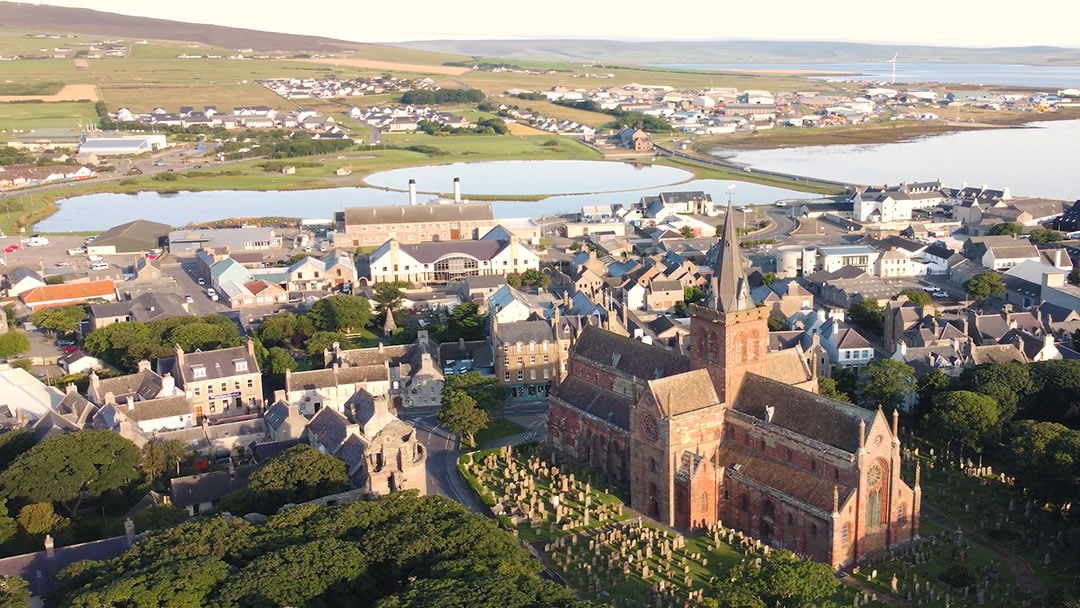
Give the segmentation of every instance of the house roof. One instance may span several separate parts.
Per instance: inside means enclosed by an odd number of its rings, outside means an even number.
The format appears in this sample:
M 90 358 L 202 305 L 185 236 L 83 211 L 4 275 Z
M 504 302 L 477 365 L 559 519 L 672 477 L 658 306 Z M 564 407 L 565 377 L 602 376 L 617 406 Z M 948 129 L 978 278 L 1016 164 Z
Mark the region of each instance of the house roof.
M 138 422 L 168 418 L 193 414 L 194 408 L 184 395 L 147 400 L 141 400 L 128 403 L 128 407 L 120 407 L 119 411 L 130 419 Z
M 172 502 L 178 506 L 183 507 L 209 502 L 220 499 L 232 492 L 241 489 L 247 485 L 254 467 L 236 467 L 232 474 L 228 471 L 217 471 L 172 479 Z
M 558 386 L 556 397 L 575 408 L 623 429 L 630 429 L 629 422 L 631 402 L 630 398 L 604 389 L 577 377 L 570 376 Z
M 328 451 L 335 453 L 348 437 L 348 420 L 340 413 L 333 408 L 325 407 L 318 411 L 307 425 L 307 433 L 312 436 Z
M 416 205 L 357 207 L 352 207 L 344 209 L 344 220 L 346 225 L 358 225 L 432 222 L 483 221 L 493 221 L 491 203 L 469 203 L 467 204 L 439 205 Z
M 668 375 L 679 374 L 690 370 L 690 360 L 686 357 L 658 346 L 651 345 L 601 329 L 591 325 L 586 325 L 579 336 L 574 348 L 575 356 L 579 356 L 616 369 L 622 372 L 641 379 L 661 378 Z
M 491 260 L 508 245 L 508 241 L 484 240 L 463 240 L 459 241 L 447 241 L 427 242 L 411 244 L 400 244 L 400 250 L 409 255 L 421 263 L 429 264 L 448 256 L 466 255 L 481 260 Z M 379 257 L 378 252 L 372 254 L 373 261 Z
M 656 404 L 662 414 L 667 417 L 671 417 L 720 404 L 720 400 L 715 391 L 715 387 L 707 370 L 699 369 L 679 374 L 650 380 L 647 385 L 651 394 L 655 398 Z
M 158 247 L 162 239 L 170 233 L 171 226 L 165 224 L 143 220 L 135 220 L 111 228 L 105 231 L 94 240 L 90 247 L 115 246 L 118 252 L 131 252 L 144 251 Z
M 101 280 L 82 283 L 77 283 L 39 286 L 20 294 L 20 298 L 28 305 L 46 304 L 50 302 L 65 301 L 87 300 L 95 298 L 115 297 L 115 283 L 111 280 Z
M 730 471 L 746 477 L 801 502 L 831 513 L 833 508 L 834 488 L 839 487 L 841 503 L 853 491 L 845 486 L 841 486 L 820 476 L 808 473 L 786 463 L 775 460 L 743 445 L 732 442 L 725 442 L 717 451 L 715 462 Z
M 837 337 L 837 346 L 841 349 L 862 349 L 871 348 L 871 344 L 853 328 L 842 328 Z
M 553 329 L 547 321 L 537 321 L 522 321 L 502 323 L 498 323 L 495 334 L 496 344 L 537 343 L 554 341 Z
M 972 346 L 970 356 L 973 364 L 1013 362 L 1022 363 L 1027 363 L 1028 361 L 1023 352 L 1013 344 L 994 344 L 982 346 Z
M 162 374 L 167 371 L 166 367 L 180 367 L 179 372 L 181 378 L 185 383 L 195 380 L 194 369 L 201 366 L 205 372 L 205 376 L 199 377 L 199 381 L 213 380 L 223 378 L 227 378 L 237 375 L 259 373 L 258 363 L 245 346 L 234 347 L 207 351 L 196 351 L 183 354 L 183 366 L 178 366 L 175 357 L 163 358 L 159 360 L 159 370 Z M 246 369 L 238 370 L 236 365 L 241 362 L 246 363 Z
M 789 348 L 767 353 L 766 358 L 766 374 L 768 378 L 787 384 L 799 384 L 812 379 L 813 377 L 802 355 L 801 348 L 796 348 L 797 344 Z
M 859 421 L 865 422 L 867 431 L 874 421 L 875 412 L 854 405 L 842 403 L 781 382 L 753 374 L 746 374 L 734 403 L 735 410 L 764 420 L 767 406 L 774 408 L 770 423 L 850 453 L 855 453 L 859 445 Z
M 86 560 L 103 561 L 123 554 L 130 547 L 125 535 L 80 544 L 55 548 L 51 557 L 45 550 L 0 559 L 0 575 L 21 577 L 29 583 L 28 587 L 33 595 L 40 595 L 50 590 L 54 583 L 54 577 L 57 572 L 78 561 Z

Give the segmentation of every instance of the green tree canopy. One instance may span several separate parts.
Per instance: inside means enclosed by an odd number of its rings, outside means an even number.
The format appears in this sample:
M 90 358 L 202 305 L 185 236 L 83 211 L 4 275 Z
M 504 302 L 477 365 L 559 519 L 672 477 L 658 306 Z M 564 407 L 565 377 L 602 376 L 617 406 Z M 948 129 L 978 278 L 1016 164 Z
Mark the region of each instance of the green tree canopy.
M 1068 283 L 1075 285 L 1080 285 L 1080 266 L 1077 266 L 1069 273 L 1068 278 Z
M 350 487 L 344 462 L 307 444 L 299 444 L 288 449 L 260 466 L 252 473 L 247 487 L 226 497 L 219 505 L 219 510 L 232 512 L 239 515 L 254 512 L 272 514 L 286 504 L 303 502 L 324 496 L 345 491 Z
M 492 413 L 502 406 L 506 399 L 506 391 L 495 378 L 485 376 L 479 372 L 467 372 L 463 374 L 458 374 L 445 378 L 443 391 L 444 403 L 447 396 L 457 392 L 463 392 L 471 397 L 476 402 L 477 406 L 488 413 Z
M 9 516 L 6 501 L 0 499 L 0 543 L 4 543 L 13 537 L 17 531 L 17 523 L 15 519 Z
M 222 517 L 198 518 L 150 535 L 122 556 L 103 562 L 78 562 L 58 573 L 55 594 L 56 605 L 86 608 L 105 606 L 145 606 L 261 608 L 275 606 L 376 606 L 380 608 L 586 608 L 589 604 L 575 601 L 572 592 L 537 576 L 541 566 L 513 538 L 490 521 L 445 498 L 436 496 L 420 497 L 408 491 L 379 499 L 326 507 L 300 504 L 270 517 L 266 522 L 253 524 L 238 518 L 227 523 Z
M 694 233 L 692 228 L 688 226 L 684 226 L 680 231 L 682 238 L 686 239 L 690 239 L 694 238 Z
M 0 334 L 0 357 L 5 358 L 10 358 L 17 354 L 25 353 L 29 351 L 31 347 L 29 339 L 25 333 L 18 331 L 9 331 L 8 333 Z
M 890 359 L 879 359 L 872 362 L 863 367 L 859 374 L 859 399 L 863 406 L 872 409 L 880 405 L 889 413 L 905 404 L 910 396 L 915 393 L 916 385 L 913 368 L 901 362 Z
M 70 305 L 56 308 L 47 308 L 33 313 L 30 317 L 30 322 L 36 326 L 50 332 L 62 334 L 73 334 L 78 330 L 80 322 L 87 319 L 87 315 L 83 307 L 78 305 Z
M 4 470 L 8 468 L 13 461 L 20 455 L 33 447 L 36 441 L 33 431 L 25 427 L 20 429 L 16 429 L 0 435 L 0 470 Z
M 1010 362 L 994 362 L 979 365 L 965 369 L 960 375 L 958 384 L 961 388 L 993 397 L 998 407 L 998 417 L 1003 423 L 1013 418 L 1018 409 L 1020 401 L 1035 391 L 1031 373 L 1032 367 L 1026 364 Z
M 905 289 L 898 294 L 898 295 L 907 297 L 908 301 L 915 306 L 928 306 L 931 302 L 931 297 L 926 291 L 919 289 Z
M 0 576 L 0 608 L 24 608 L 30 605 L 30 592 L 27 581 L 18 577 Z
M 56 514 L 52 503 L 33 503 L 23 506 L 16 519 L 20 527 L 29 535 L 42 535 L 51 533 L 66 524 L 66 519 Z
M 455 342 L 461 339 L 471 341 L 484 339 L 487 323 L 486 315 L 481 312 L 477 304 L 472 302 L 464 302 L 454 307 L 447 317 L 446 323 L 439 331 L 439 339 L 444 342 Z
M 1059 504 L 1070 502 L 1080 495 L 1080 432 L 1057 423 L 1025 420 L 1014 422 L 1008 426 L 1009 439 L 1006 443 L 1009 452 L 1010 462 L 1021 486 L 1044 500 Z
M 1003 222 L 996 225 L 991 228 L 988 234 L 997 236 L 998 235 L 1019 235 L 1023 234 L 1023 228 L 1021 225 L 1011 222 Z
M 761 568 L 756 570 L 749 566 L 743 566 L 741 574 L 746 582 L 746 587 L 764 601 L 766 605 L 778 608 L 802 608 L 814 604 L 836 592 L 840 584 L 829 567 L 822 563 L 801 560 L 788 550 L 776 550 L 771 552 L 762 559 Z
M 817 380 L 820 395 L 839 401 L 847 403 L 851 402 L 850 396 L 847 394 L 838 390 L 836 381 L 832 378 L 819 376 Z
M 150 360 L 171 355 L 177 343 L 188 352 L 198 348 L 205 350 L 239 346 L 241 342 L 238 329 L 235 323 L 222 315 L 213 314 L 200 317 L 186 316 L 157 319 L 145 324 L 138 322 L 116 323 L 91 331 L 84 340 L 84 347 L 88 352 L 125 371 L 134 372 L 140 359 Z
M 323 354 L 324 350 L 331 350 L 333 343 L 337 342 L 342 350 L 347 350 L 352 348 L 352 344 L 348 336 L 344 333 L 332 331 L 317 331 L 309 338 L 305 344 L 305 350 L 309 357 L 317 358 Z
M 375 285 L 373 289 L 373 299 L 376 304 L 376 313 L 381 317 L 385 315 L 389 310 L 392 314 L 402 310 L 405 295 L 403 289 L 411 288 L 413 284 L 406 282 L 382 282 Z
M 478 407 L 476 401 L 466 393 L 459 391 L 455 391 L 448 394 L 444 393 L 441 407 L 438 413 L 438 418 L 441 424 L 452 432 L 468 437 L 470 444 L 474 444 L 474 434 L 486 427 L 490 421 L 488 413 Z
M 260 340 L 269 348 L 275 346 L 284 346 L 293 343 L 293 337 L 298 331 L 298 318 L 294 313 L 287 311 L 282 311 L 264 318 L 258 329 Z
M 143 470 L 148 480 L 154 481 L 163 477 L 170 478 L 175 477 L 179 461 L 183 461 L 188 455 L 182 442 L 178 440 L 170 440 L 152 439 L 143 446 L 142 451 L 143 458 L 142 463 Z
M 768 316 L 767 322 L 768 330 L 772 332 L 783 331 L 788 331 L 788 323 L 784 318 L 773 316 Z
M 62 504 L 70 517 L 75 518 L 85 495 L 95 499 L 107 491 L 121 488 L 141 478 L 141 455 L 133 443 L 114 432 L 106 430 L 81 430 L 44 440 L 17 458 L 7 470 L 0 474 L 0 494 L 4 499 L 22 502 L 45 502 Z
M 291 353 L 280 347 L 276 346 L 271 348 L 270 347 L 265 372 L 272 375 L 284 375 L 286 371 L 295 371 L 298 366 L 298 362 L 289 354 Z
M 347 333 L 361 329 L 369 324 L 371 317 L 370 305 L 367 299 L 358 296 L 338 294 L 326 297 L 315 302 L 307 314 L 316 328 L 322 331 L 341 331 Z
M 1057 242 L 1063 240 L 1063 235 L 1059 232 L 1054 230 L 1042 228 L 1034 229 L 1029 237 L 1030 242 L 1036 245 L 1040 245 L 1048 243 Z
M 762 284 L 767 286 L 771 286 L 778 278 L 775 272 L 766 272 L 762 277 Z
M 881 305 L 874 299 L 865 299 L 852 304 L 848 311 L 850 317 L 852 322 L 861 329 L 876 335 L 883 332 L 884 322 L 884 314 Z
M 188 518 L 188 511 L 172 504 L 161 504 L 142 509 L 136 512 L 132 518 L 136 531 L 141 532 L 148 530 L 159 530 L 169 528 L 180 524 Z
M 974 300 L 984 300 L 992 296 L 997 297 L 1004 295 L 1005 289 L 1002 277 L 995 273 L 990 272 L 980 274 L 970 279 L 963 284 L 965 290 Z
M 997 404 L 992 397 L 968 391 L 950 391 L 939 394 L 935 400 L 933 410 L 928 415 L 926 428 L 943 442 L 953 439 L 957 439 L 970 448 L 981 452 L 982 442 L 999 424 L 999 410 Z
M 919 377 L 917 383 L 917 404 L 915 412 L 916 417 L 920 419 L 931 411 L 934 400 L 938 394 L 947 390 L 950 385 L 949 377 L 939 369 L 934 369 Z

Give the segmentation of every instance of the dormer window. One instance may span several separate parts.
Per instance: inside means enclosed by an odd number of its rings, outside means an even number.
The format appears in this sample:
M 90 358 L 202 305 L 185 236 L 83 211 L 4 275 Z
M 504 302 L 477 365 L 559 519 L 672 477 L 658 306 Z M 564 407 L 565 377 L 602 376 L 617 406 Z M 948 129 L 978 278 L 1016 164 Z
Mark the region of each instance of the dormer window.
M 242 359 L 238 359 L 234 361 L 235 372 L 244 372 L 248 371 L 248 364 L 246 360 Z
M 206 371 L 204 366 L 200 365 L 197 365 L 192 367 L 193 378 L 206 378 Z

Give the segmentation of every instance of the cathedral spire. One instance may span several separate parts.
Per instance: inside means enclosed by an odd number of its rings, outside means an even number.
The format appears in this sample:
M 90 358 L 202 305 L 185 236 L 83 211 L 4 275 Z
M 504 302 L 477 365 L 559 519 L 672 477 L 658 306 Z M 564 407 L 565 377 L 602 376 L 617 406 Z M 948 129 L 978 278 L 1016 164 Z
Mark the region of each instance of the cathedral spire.
M 718 244 L 714 246 L 709 256 L 713 271 L 713 275 L 709 287 L 708 302 L 711 308 L 725 313 L 751 309 L 754 305 L 750 298 L 748 282 L 743 267 L 735 227 L 733 206 L 729 203 L 725 217 L 721 238 Z

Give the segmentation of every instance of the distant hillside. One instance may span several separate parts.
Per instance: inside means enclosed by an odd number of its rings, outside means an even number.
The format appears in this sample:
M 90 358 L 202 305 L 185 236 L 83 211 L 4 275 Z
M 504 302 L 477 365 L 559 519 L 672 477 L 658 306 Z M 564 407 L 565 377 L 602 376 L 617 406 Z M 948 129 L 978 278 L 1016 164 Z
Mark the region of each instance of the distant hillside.
M 819 63 L 880 62 L 898 53 L 904 62 L 1007 63 L 1080 65 L 1080 49 L 1056 47 L 959 48 L 910 45 L 893 45 L 816 41 L 670 41 L 630 42 L 606 40 L 545 40 L 436 40 L 403 42 L 398 45 L 413 49 L 485 57 L 496 57 L 556 61 L 653 64 L 765 63 Z
M 140 38 L 195 42 L 219 48 L 234 49 L 249 48 L 260 51 L 339 51 L 358 48 L 363 45 L 328 38 L 277 33 L 211 25 L 196 24 L 103 12 L 88 9 L 46 6 L 0 1 L 0 28 L 24 29 L 30 31 L 90 34 L 126 38 Z

